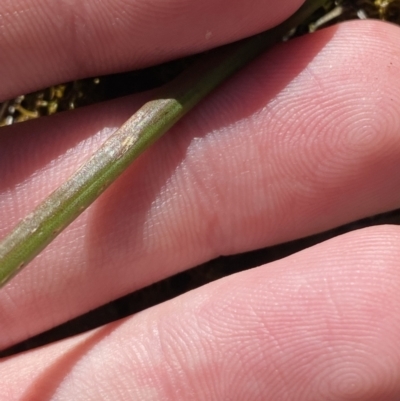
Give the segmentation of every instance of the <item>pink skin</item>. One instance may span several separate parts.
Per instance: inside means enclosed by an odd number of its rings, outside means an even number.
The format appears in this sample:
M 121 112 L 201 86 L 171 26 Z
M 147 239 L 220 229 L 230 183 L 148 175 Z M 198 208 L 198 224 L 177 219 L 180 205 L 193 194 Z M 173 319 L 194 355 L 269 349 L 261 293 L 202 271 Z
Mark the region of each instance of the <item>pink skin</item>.
M 34 0 L 2 1 L 0 12 L 0 45 L 1 53 L 0 78 L 2 85 L 0 99 L 6 99 L 50 84 L 63 82 L 80 77 L 98 75 L 142 67 L 159 62 L 198 52 L 266 30 L 284 20 L 302 4 L 302 0 L 287 0 L 278 7 L 274 0 L 204 0 L 200 1 L 180 0 L 113 0 L 99 1 L 65 0 L 61 1 L 45 0 L 38 2 Z
M 362 217 L 400 206 L 398 163 L 400 155 L 399 28 L 378 22 L 353 22 L 333 28 L 276 47 L 214 93 L 154 147 L 20 275 L 0 292 L 1 349 L 122 295 L 221 254 L 235 253 L 308 235 Z M 277 262 L 224 279 L 117 323 L 47 347 L 1 361 L 0 400 L 111 400 L 140 399 L 163 400 L 356 400 L 394 400 L 400 397 L 400 294 L 400 230 L 393 226 L 356 231 Z M 0 140 L 0 238 L 5 234 L 14 224 L 73 171 L 101 141 L 149 96 L 144 94 L 1 130 Z M 135 60 L 127 24 L 101 28 L 106 1 L 87 21 L 89 27 L 83 48 L 90 49 L 90 62 L 68 41 L 70 65 L 64 68 L 63 52 L 53 53 L 54 75 L 40 70 L 39 60 L 45 51 L 54 52 L 57 36 L 25 56 L 31 59 L 33 77 L 22 72 L 16 48 L 22 37 L 39 35 L 40 24 L 26 24 L 0 39 L 9 45 L 0 75 L 3 98 L 15 93 L 78 76 L 77 65 L 87 75 L 139 66 L 204 48 L 197 37 L 178 36 L 168 48 L 145 21 L 134 28 L 142 32 L 141 53 Z M 217 27 L 225 2 L 214 2 L 215 20 L 209 21 L 212 32 L 219 32 L 213 46 L 277 22 L 299 5 L 289 3 L 281 10 L 267 8 L 263 22 L 257 12 L 242 17 L 246 2 L 230 2 L 226 25 Z M 121 43 L 112 59 L 109 41 L 99 47 L 99 36 L 116 28 L 114 40 Z M 158 40 L 166 53 L 157 58 L 148 46 Z M 201 26 L 209 11 L 194 9 L 193 19 Z M 183 0 L 162 8 L 164 13 L 177 11 Z M 1 7 L 19 9 L 17 5 L 0 6 L 0 26 L 5 25 Z M 175 34 L 166 17 L 166 36 Z M 45 17 L 31 6 L 37 22 Z M 158 8 L 155 1 L 142 3 Z

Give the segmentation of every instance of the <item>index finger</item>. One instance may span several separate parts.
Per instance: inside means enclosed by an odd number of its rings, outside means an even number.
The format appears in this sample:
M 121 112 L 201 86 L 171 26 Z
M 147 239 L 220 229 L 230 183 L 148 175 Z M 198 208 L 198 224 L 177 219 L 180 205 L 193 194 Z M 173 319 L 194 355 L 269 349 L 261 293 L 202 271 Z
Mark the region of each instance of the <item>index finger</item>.
M 235 0 L 203 0 L 199 2 L 188 0 L 108 0 L 100 2 L 94 0 L 78 1 L 48 1 L 21 0 L 12 2 L 2 2 L 0 6 L 0 46 L 2 57 L 0 68 L 0 100 L 5 99 L 52 84 L 79 78 L 138 68 L 170 59 L 194 53 L 251 35 L 274 26 L 286 18 L 303 4 L 301 0 L 286 0 L 278 4 L 272 0 L 255 0 L 251 1 Z

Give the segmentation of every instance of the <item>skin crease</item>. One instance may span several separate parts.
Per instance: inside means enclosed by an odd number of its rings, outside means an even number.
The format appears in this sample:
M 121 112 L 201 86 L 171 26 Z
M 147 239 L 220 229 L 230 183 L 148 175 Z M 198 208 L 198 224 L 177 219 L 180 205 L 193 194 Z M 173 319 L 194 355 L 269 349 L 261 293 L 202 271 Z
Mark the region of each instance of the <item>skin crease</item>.
M 320 231 L 357 218 L 399 207 L 399 176 L 395 173 L 400 150 L 398 141 L 400 92 L 396 86 L 399 81 L 398 27 L 376 22 L 356 22 L 341 25 L 276 47 L 218 90 L 139 160 L 113 187 L 28 268 L 0 292 L 1 348 L 5 347 L 135 289 L 216 256 L 253 249 Z M 1 361 L 0 400 L 122 400 L 126 399 L 177 400 L 199 399 L 394 400 L 399 398 L 400 353 L 397 346 L 400 332 L 398 268 L 400 231 L 396 226 L 365 229 L 342 236 L 283 260 L 216 282 L 129 318 L 81 336 Z M 0 170 L 5 173 L 0 184 L 0 236 L 4 235 L 18 220 L 74 170 L 101 141 L 139 106 L 149 94 L 145 94 L 1 130 L 0 143 Z M 38 74 L 36 85 L 46 84 L 48 77 Z M 2 80 L 16 80 L 10 69 Z

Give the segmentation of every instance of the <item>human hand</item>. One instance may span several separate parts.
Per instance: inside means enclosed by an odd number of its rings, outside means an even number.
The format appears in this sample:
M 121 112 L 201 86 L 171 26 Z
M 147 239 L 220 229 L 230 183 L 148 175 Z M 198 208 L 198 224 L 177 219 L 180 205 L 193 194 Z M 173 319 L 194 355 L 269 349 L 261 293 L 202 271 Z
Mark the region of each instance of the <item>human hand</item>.
M 238 253 L 314 233 L 353 220 L 399 206 L 397 165 L 400 152 L 399 140 L 398 27 L 376 22 L 351 22 L 279 45 L 219 89 L 151 149 L 35 261 L 0 292 L 1 349 L 134 290 L 222 254 Z M 4 360 L 0 366 L 2 377 L 0 400 L 197 399 L 297 399 L 302 400 L 399 399 L 400 352 L 396 343 L 400 333 L 399 264 L 400 235 L 398 227 L 381 227 L 353 232 L 266 266 L 231 276 L 124 320 L 71 339 Z M 3 57 L 0 72 L 2 100 L 54 83 L 81 77 L 140 67 L 211 47 L 269 28 L 289 15 L 300 3 L 288 0 L 282 7 L 256 0 L 250 10 L 247 2 L 187 2 L 78 3 L 73 6 L 64 2 L 35 3 L 26 1 L 0 7 L 0 26 L 7 27 L 0 39 Z M 1 186 L 0 203 L 1 237 L 77 168 L 120 123 L 142 104 L 147 93 L 80 110 L 2 129 L 0 151 Z

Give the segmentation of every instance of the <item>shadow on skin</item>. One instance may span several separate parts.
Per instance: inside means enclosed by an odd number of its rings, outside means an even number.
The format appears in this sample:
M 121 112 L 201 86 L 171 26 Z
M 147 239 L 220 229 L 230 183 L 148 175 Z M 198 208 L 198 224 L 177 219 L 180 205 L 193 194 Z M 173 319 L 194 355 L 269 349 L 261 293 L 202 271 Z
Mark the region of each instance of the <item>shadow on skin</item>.
M 271 71 L 261 76 L 257 63 L 266 63 L 274 50 L 268 52 L 253 62 L 234 78 L 236 85 L 231 85 L 231 80 L 220 87 L 215 92 L 180 121 L 162 138 L 138 159 L 100 198 L 93 206 L 85 240 L 87 252 L 86 263 L 98 272 L 98 259 L 107 260 L 108 264 L 122 263 L 127 247 L 143 250 L 144 228 L 146 217 L 154 202 L 173 175 L 177 168 L 186 158 L 192 141 L 200 139 L 224 127 L 234 124 L 255 114 L 271 101 L 301 73 L 332 38 L 338 28 L 332 27 L 324 31 L 297 39 L 303 41 L 298 47 L 292 42 L 290 52 L 284 52 L 280 47 L 278 61 L 270 65 Z M 289 73 L 281 75 L 282 79 L 272 79 L 285 65 L 290 65 Z M 220 104 L 227 104 L 224 110 Z M 106 251 L 113 249 L 112 255 Z M 128 215 L 120 211 L 128 211 Z M 127 292 L 122 291 L 119 296 Z
M 36 378 L 31 383 L 20 399 L 20 401 L 26 401 L 39 400 L 44 401 L 52 399 L 55 393 L 65 377 L 70 373 L 79 360 L 107 336 L 108 336 L 123 323 L 123 320 L 101 328 L 92 333 L 87 339 L 80 344 L 72 347 L 72 349 L 61 355 Z

